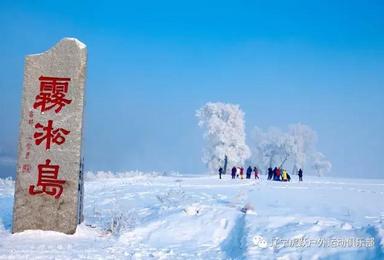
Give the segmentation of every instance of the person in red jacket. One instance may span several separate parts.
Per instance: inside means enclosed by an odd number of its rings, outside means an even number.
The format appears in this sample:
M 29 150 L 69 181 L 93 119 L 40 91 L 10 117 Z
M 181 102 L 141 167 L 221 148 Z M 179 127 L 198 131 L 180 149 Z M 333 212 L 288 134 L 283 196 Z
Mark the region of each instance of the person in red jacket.
M 254 170 L 254 173 L 255 179 L 259 179 L 259 175 L 258 177 L 259 174 L 259 172 L 257 168 L 258 167 L 254 167 L 253 172 Z
M 240 169 L 240 178 L 243 179 L 244 169 L 242 166 Z
M 280 181 L 281 171 L 280 167 L 279 169 L 278 167 L 276 170 L 276 180 L 275 178 L 276 181 Z

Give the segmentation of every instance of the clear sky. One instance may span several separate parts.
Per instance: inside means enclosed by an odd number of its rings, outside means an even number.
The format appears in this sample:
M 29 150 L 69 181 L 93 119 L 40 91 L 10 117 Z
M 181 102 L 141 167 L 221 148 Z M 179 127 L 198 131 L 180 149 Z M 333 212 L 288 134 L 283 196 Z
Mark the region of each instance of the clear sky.
M 200 159 L 203 142 L 201 130 L 197 126 L 195 110 L 210 100 L 239 104 L 245 113 L 247 133 L 256 125 L 263 128 L 274 126 L 285 128 L 291 123 L 301 122 L 309 125 L 317 131 L 319 139 L 318 147 L 333 163 L 332 176 L 383 177 L 384 139 L 384 1 L 199 1 L 53 1 L 15 1 L 1 0 L 0 5 L 0 176 L 14 175 L 16 158 L 24 60 L 25 55 L 45 51 L 64 37 L 76 37 L 88 46 L 88 70 L 84 145 L 86 170 L 126 170 L 133 169 L 166 171 L 173 170 L 189 173 L 201 173 L 206 171 Z

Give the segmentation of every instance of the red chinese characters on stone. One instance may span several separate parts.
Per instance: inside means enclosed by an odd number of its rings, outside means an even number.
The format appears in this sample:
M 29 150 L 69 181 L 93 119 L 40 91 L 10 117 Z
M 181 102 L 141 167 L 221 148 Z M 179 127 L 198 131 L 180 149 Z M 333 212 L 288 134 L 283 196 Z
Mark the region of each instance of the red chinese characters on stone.
M 46 126 L 43 125 L 39 123 L 38 122 L 35 126 L 36 129 L 42 129 L 42 132 L 36 132 L 34 133 L 35 143 L 36 145 L 40 145 L 43 141 L 46 141 L 45 146 L 46 150 L 50 149 L 52 143 L 59 145 L 63 144 L 65 142 L 65 138 L 64 136 L 68 135 L 71 131 L 61 128 L 54 129 L 53 126 L 53 122 L 52 120 L 48 120 L 48 125 Z
M 64 106 L 69 104 L 73 101 L 64 97 L 68 91 L 70 78 L 63 78 L 53 77 L 39 76 L 40 86 L 40 93 L 36 96 L 34 105 L 33 106 L 34 109 L 40 109 L 41 112 L 47 111 L 51 109 L 56 107 L 55 112 L 56 113 L 60 112 Z
M 29 185 L 29 194 L 34 195 L 44 193 L 48 195 L 53 196 L 57 199 L 59 199 L 63 191 L 63 185 L 65 182 L 65 180 L 59 180 L 58 177 L 60 165 L 51 165 L 51 160 L 47 159 L 45 164 L 38 164 L 38 180 L 36 185 Z

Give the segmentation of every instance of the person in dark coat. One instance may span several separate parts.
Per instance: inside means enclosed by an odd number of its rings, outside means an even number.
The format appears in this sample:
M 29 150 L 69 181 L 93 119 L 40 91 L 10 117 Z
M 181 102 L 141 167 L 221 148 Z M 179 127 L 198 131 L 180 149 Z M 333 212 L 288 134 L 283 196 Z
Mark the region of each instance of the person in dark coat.
M 221 166 L 218 171 L 219 171 L 219 178 L 222 179 L 223 169 Z
M 303 172 L 301 168 L 300 167 L 298 174 L 300 183 L 302 180 L 303 182 L 302 176 L 303 178 Z
M 291 179 L 291 178 L 289 174 L 287 172 L 287 179 L 289 183 Z
M 235 167 L 233 167 L 231 171 L 232 180 L 233 179 L 237 178 L 236 177 L 236 174 L 237 168 Z
M 268 180 L 271 180 L 273 175 L 273 171 L 271 167 L 269 167 L 268 170 Z
M 254 170 L 255 179 L 259 179 L 258 173 L 259 174 L 257 167 L 254 167 L 253 172 Z
M 250 179 L 252 174 L 252 168 L 250 165 L 247 169 L 246 174 L 246 179 Z

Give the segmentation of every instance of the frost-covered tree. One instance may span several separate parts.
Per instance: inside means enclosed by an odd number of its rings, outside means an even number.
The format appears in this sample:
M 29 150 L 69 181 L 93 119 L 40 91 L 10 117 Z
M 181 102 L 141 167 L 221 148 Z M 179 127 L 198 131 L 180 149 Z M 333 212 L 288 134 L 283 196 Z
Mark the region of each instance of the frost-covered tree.
M 313 154 L 313 160 L 312 167 L 316 172 L 318 175 L 319 176 L 323 176 L 323 175 L 331 170 L 332 166 L 331 162 L 328 160 L 326 158 L 322 153 L 318 152 L 317 152 Z
M 265 131 L 256 127 L 251 136 L 252 143 L 251 148 L 253 156 L 252 159 L 256 165 L 265 171 L 269 167 L 279 166 L 280 167 L 286 167 L 286 164 L 291 165 L 293 168 L 292 173 L 296 173 L 299 168 L 303 168 L 309 161 L 314 162 L 314 158 L 320 158 L 319 156 L 315 157 L 316 151 L 315 147 L 317 140 L 316 132 L 310 127 L 299 122 L 298 124 L 289 125 L 287 133 L 277 128 L 270 128 Z M 318 160 L 317 165 L 322 171 L 324 174 L 326 171 L 326 165 L 322 165 Z M 325 160 L 320 162 L 325 163 Z
M 256 127 L 254 130 L 251 138 L 253 142 L 252 149 L 253 158 L 255 162 L 258 167 L 265 170 L 269 167 L 278 166 L 282 166 L 289 158 L 293 153 L 295 148 L 294 141 L 293 137 L 286 133 L 283 133 L 280 129 L 272 127 L 265 131 L 261 129 Z
M 196 111 L 199 126 L 204 129 L 204 136 L 206 143 L 203 154 L 202 160 L 211 171 L 216 172 L 219 167 L 223 167 L 224 157 L 228 157 L 228 167 L 243 165 L 246 159 L 250 158 L 250 150 L 245 141 L 244 118 L 244 114 L 238 105 L 219 103 L 213 103 L 209 102 Z
M 300 123 L 289 125 L 289 129 L 288 133 L 291 137 L 293 142 L 294 142 L 293 146 L 292 155 L 291 153 L 293 163 L 295 168 L 303 168 L 309 156 L 314 153 L 315 149 L 315 145 L 317 141 L 317 135 L 315 131 L 310 127 Z

